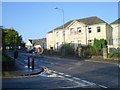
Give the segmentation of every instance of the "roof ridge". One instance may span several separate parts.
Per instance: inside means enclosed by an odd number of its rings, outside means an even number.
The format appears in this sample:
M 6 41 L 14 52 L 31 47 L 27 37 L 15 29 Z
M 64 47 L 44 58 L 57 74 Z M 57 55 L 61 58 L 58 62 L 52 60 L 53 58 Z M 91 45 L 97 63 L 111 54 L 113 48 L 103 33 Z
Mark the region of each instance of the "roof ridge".
M 76 20 L 82 19 L 86 19 L 95 17 L 99 18 L 96 16 L 88 16 L 90 17 L 86 17 L 77 19 Z
M 116 24 L 120 23 L 120 18 L 119 18 L 115 20 L 111 23 L 109 24 Z

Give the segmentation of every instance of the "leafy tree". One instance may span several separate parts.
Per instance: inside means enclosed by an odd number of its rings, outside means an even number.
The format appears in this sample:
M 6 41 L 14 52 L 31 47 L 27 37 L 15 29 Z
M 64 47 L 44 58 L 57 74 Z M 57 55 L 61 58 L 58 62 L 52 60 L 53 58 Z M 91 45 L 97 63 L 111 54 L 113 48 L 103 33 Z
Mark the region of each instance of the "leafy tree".
M 102 54 L 102 48 L 107 45 L 107 41 L 104 39 L 99 39 L 101 40 L 95 39 L 94 40 L 94 45 L 93 45 L 96 51 L 96 54 Z
M 2 36 L 3 36 L 2 40 L 3 44 L 2 43 L 4 49 L 6 46 L 12 46 L 13 47 L 14 46 L 21 45 L 22 40 L 22 36 L 20 35 L 19 37 L 19 33 L 13 29 L 11 29 L 5 28 L 7 29 L 2 29 Z

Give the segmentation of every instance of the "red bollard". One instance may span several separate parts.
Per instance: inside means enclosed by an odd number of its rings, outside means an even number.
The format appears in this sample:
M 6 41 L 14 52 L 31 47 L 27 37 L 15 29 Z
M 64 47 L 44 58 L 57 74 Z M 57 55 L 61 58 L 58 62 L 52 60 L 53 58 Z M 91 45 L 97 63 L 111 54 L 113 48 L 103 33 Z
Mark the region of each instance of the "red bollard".
M 34 70 L 34 58 L 32 58 L 32 70 Z

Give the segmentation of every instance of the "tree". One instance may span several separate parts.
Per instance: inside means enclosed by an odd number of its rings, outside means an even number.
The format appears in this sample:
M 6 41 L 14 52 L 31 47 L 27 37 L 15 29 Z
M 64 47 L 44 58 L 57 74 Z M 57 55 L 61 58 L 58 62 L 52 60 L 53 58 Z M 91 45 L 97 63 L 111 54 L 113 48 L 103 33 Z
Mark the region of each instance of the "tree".
M 94 45 L 93 45 L 96 51 L 96 54 L 100 54 L 101 56 L 102 52 L 102 48 L 107 45 L 107 41 L 104 39 L 99 39 L 101 40 L 95 39 L 94 40 Z
M 20 35 L 19 37 L 19 33 L 13 29 L 10 29 L 6 28 L 2 30 L 2 32 L 3 36 L 2 34 L 3 38 L 2 37 L 3 46 L 4 50 L 6 46 L 12 46 L 12 47 L 16 46 L 21 45 L 22 41 L 22 36 Z

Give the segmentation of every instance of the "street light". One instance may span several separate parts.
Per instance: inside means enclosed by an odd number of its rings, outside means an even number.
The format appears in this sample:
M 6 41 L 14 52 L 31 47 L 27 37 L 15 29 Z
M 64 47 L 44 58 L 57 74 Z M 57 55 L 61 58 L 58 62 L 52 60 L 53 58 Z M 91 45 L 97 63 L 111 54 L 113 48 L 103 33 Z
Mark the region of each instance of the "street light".
M 63 55 L 65 55 L 65 36 L 64 23 L 64 10 L 60 8 L 56 7 L 53 8 L 61 11 L 62 11 L 62 15 L 63 25 L 63 40 L 64 50 Z

